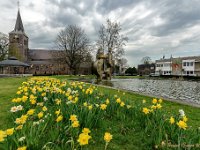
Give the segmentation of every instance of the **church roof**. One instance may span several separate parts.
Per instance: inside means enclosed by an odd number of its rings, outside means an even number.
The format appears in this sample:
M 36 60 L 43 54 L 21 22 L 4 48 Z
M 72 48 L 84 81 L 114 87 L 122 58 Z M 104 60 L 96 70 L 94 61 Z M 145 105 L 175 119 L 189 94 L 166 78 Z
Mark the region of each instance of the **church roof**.
M 64 51 L 56 50 L 39 49 L 38 49 L 29 49 L 28 54 L 30 59 L 33 60 L 49 60 L 59 58 L 63 56 L 64 56 L 65 51 L 64 53 Z
M 19 9 L 18 11 L 17 18 L 14 30 L 15 31 L 17 32 L 18 31 L 24 32 L 24 29 L 21 17 Z
M 10 57 L 9 59 L 1 61 L 0 64 L 0 66 L 22 66 L 26 67 L 29 66 L 29 65 L 18 60 L 16 60 L 18 59 L 14 57 Z

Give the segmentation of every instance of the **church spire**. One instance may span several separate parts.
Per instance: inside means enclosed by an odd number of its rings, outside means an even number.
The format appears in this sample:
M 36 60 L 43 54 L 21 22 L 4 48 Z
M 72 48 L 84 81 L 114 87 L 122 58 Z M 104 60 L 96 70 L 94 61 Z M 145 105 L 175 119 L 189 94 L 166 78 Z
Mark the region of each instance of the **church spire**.
M 17 18 L 14 31 L 19 31 L 24 32 L 24 29 L 21 17 L 20 13 L 19 4 L 19 0 L 18 3 L 18 11 Z

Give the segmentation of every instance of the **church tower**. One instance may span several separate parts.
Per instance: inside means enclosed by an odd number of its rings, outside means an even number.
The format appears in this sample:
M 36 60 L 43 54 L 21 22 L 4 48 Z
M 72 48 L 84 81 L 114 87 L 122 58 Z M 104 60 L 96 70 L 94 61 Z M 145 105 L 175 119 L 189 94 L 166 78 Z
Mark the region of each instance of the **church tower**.
M 28 53 L 28 37 L 25 33 L 21 17 L 19 7 L 18 9 L 17 18 L 14 30 L 13 31 L 9 33 L 9 57 L 13 56 L 17 58 L 18 60 L 23 61 L 27 61 Z

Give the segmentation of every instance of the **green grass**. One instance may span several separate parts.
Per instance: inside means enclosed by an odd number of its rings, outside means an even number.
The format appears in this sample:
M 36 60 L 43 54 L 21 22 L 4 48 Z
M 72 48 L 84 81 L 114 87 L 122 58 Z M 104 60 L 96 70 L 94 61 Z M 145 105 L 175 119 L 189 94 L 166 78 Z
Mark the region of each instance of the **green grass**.
M 6 128 L 8 126 L 9 128 L 10 124 L 9 111 L 12 104 L 11 103 L 11 99 L 15 97 L 16 92 L 19 86 L 21 86 L 21 84 L 22 82 L 27 80 L 27 78 L 0 78 L 0 119 L 0 128 Z
M 143 132 L 139 129 L 141 129 L 139 126 L 133 129 L 131 129 L 135 123 L 133 118 L 128 118 L 125 123 L 121 123 L 116 118 L 115 120 L 111 120 L 107 119 L 105 123 L 111 128 L 115 137 L 109 146 L 109 149 L 128 149 L 126 150 L 133 149 L 137 150 L 143 149 L 147 149 L 146 146 L 148 142 L 149 141 L 143 141 L 142 138 L 141 134 L 143 134 Z M 11 99 L 15 97 L 16 96 L 16 92 L 18 87 L 22 85 L 20 84 L 28 79 L 29 78 L 0 78 L 0 119 L 1 117 L 0 124 L 0 131 L 1 129 L 5 129 L 8 127 L 12 127 L 12 123 L 10 118 L 9 111 L 12 104 L 11 103 Z M 166 114 L 170 116 L 172 114 L 178 114 L 178 109 L 183 109 L 189 119 L 188 124 L 188 126 L 192 126 L 194 129 L 200 126 L 200 109 L 194 107 L 181 104 L 175 102 L 171 102 L 167 101 L 164 100 L 163 104 L 162 104 L 165 110 L 166 110 Z M 99 86 L 98 88 L 101 91 L 110 95 L 117 95 L 122 98 L 127 100 L 134 105 L 135 105 L 139 102 L 144 99 L 150 104 L 152 100 L 152 97 L 146 96 L 141 95 L 130 92 L 124 92 L 126 91 L 112 89 Z M 85 78 L 83 79 L 93 78 L 93 76 L 86 76 L 82 77 L 76 76 L 53 76 L 51 77 L 57 78 L 61 80 L 70 79 L 74 79 Z M 95 145 L 95 149 L 102 149 L 103 142 L 96 145 L 93 143 L 89 148 L 93 149 Z M 94 136 L 99 136 L 97 132 Z

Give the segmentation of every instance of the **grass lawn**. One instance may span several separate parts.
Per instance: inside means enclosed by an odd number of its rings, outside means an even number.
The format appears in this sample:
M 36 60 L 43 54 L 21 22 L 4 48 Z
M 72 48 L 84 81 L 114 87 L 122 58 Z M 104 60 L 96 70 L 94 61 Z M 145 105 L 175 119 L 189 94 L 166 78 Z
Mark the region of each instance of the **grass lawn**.
M 106 126 L 110 126 L 112 129 L 114 135 L 113 142 L 110 143 L 109 149 L 128 149 L 126 150 L 133 149 L 152 149 L 151 147 L 147 148 L 146 147 L 149 141 L 143 141 L 141 135 L 145 133 L 140 130 L 140 126 L 135 126 L 136 122 L 131 118 L 126 118 L 125 123 L 121 123 L 117 118 L 112 119 L 107 119 L 105 122 Z M 10 107 L 12 106 L 11 99 L 16 97 L 16 92 L 21 83 L 28 80 L 31 77 L 25 77 L 23 78 L 0 78 L 0 129 L 6 129 L 12 127 L 12 121 L 10 115 Z M 194 107 L 167 101 L 164 100 L 162 106 L 164 109 L 166 114 L 170 116 L 172 114 L 178 114 L 179 109 L 183 109 L 189 119 L 188 122 L 188 126 L 192 126 L 192 128 L 197 129 L 200 125 L 200 109 Z M 121 90 L 117 90 L 103 87 L 99 86 L 98 88 L 100 91 L 109 95 L 116 95 L 130 102 L 133 106 L 145 99 L 149 105 L 152 101 L 152 97 L 145 96 L 129 92 L 125 92 Z M 92 76 L 80 76 L 82 77 L 76 76 L 77 77 L 71 76 L 51 76 L 61 80 L 69 79 L 82 78 L 95 78 Z M 103 143 L 99 142 L 96 146 L 95 143 L 89 145 L 89 149 L 93 149 L 95 144 L 95 149 L 103 149 Z M 131 129 L 134 125 L 135 129 Z M 94 136 L 98 136 L 97 132 Z
M 9 115 L 10 114 L 9 111 L 12 104 L 11 101 L 16 95 L 16 91 L 17 91 L 19 86 L 21 86 L 22 82 L 27 80 L 29 78 L 0 78 L 0 119 L 0 129 L 5 128 L 10 126 L 10 120 L 11 122 Z

